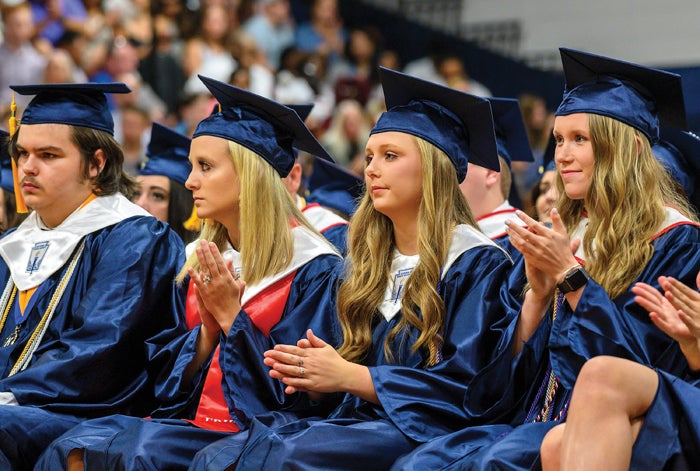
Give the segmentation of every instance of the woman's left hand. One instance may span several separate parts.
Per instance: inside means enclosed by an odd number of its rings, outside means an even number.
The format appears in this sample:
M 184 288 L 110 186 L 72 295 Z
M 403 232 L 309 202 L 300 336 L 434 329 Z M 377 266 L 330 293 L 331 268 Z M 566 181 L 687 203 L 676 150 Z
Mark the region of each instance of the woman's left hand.
M 241 299 L 246 283 L 239 279 L 238 275 L 234 275 L 233 267 L 225 262 L 215 244 L 205 241 L 201 241 L 200 245 L 195 249 L 200 265 L 200 270 L 197 274 L 191 268 L 189 273 L 197 288 L 198 293 L 205 308 L 216 320 L 224 333 L 228 333 L 241 308 Z

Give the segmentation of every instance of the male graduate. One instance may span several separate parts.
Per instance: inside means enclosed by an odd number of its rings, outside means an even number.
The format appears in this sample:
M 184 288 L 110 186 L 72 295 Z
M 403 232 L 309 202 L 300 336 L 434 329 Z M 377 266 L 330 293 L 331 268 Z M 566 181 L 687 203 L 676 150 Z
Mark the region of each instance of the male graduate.
M 113 122 L 104 93 L 126 93 L 130 90 L 122 83 L 11 86 L 15 93 L 33 96 L 9 142 L 19 210 L 25 205 L 33 211 L 17 229 L 0 238 L 0 439 L 0 469 L 30 469 L 42 450 L 54 439 L 85 418 L 118 413 L 144 416 L 153 406 L 152 379 L 147 371 L 158 368 L 160 347 L 185 329 L 175 302 L 173 279 L 183 261 L 184 245 L 173 231 L 127 199 L 135 183 L 122 169 L 123 153 L 113 136 Z
M 304 189 L 302 184 L 303 174 L 300 153 L 296 150 L 297 157 L 290 173 L 282 179 L 287 189 L 305 218 L 344 256 L 347 250 L 347 242 L 348 220 L 325 206 L 310 200 L 300 195 L 313 188 Z M 333 172 L 335 165 L 324 156 L 314 156 L 314 174 L 319 167 L 325 169 L 326 175 Z M 299 116 L 302 121 L 306 120 L 314 105 L 297 104 L 289 105 Z M 312 183 L 319 185 L 318 181 L 313 179 L 313 173 L 308 186 Z M 341 176 L 341 179 L 347 177 Z
M 512 161 L 533 161 L 525 127 L 522 119 L 518 101 L 514 99 L 502 98 L 488 98 L 492 108 L 500 166 L 500 172 L 470 163 L 465 180 L 459 186 L 468 202 L 481 230 L 509 253 L 514 260 L 520 259 L 520 253 L 513 248 L 506 233 L 506 220 L 512 220 L 522 224 L 519 218 L 515 216 L 516 209 L 508 200 L 512 185 L 510 166 Z

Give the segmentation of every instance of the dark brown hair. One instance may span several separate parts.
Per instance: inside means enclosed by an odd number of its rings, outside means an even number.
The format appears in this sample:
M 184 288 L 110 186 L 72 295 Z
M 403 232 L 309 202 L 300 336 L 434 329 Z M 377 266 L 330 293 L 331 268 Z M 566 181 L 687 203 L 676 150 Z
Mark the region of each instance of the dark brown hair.
M 70 138 L 79 150 L 82 158 L 82 166 L 83 178 L 90 179 L 89 170 L 91 164 L 99 167 L 95 155 L 96 151 L 101 149 L 104 155 L 104 164 L 98 175 L 92 179 L 93 191 L 97 196 L 113 195 L 119 191 L 130 200 L 137 188 L 136 181 L 123 170 L 124 155 L 122 149 L 113 136 L 104 131 L 80 126 L 69 126 L 71 130 Z M 9 150 L 11 156 L 16 161 L 18 156 L 17 145 L 17 137 L 19 133 L 15 132 L 10 141 Z

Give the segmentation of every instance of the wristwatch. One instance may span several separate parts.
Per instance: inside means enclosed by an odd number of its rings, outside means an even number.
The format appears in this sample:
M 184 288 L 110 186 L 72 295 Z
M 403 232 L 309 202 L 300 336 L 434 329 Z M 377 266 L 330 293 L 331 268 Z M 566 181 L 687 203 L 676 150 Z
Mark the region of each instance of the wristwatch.
M 585 285 L 589 279 L 591 277 L 582 266 L 578 265 L 567 271 L 562 282 L 557 285 L 557 288 L 563 293 L 568 293 L 577 290 Z

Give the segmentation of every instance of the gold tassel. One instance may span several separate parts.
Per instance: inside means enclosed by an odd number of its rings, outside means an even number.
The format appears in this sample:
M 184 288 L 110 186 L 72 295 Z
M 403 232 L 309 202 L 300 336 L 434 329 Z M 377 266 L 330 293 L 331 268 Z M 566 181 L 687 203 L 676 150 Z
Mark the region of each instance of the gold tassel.
M 191 215 L 187 220 L 183 222 L 183 227 L 187 230 L 195 232 L 200 231 L 201 227 L 201 220 L 197 217 L 196 208 L 197 207 L 193 206 Z
M 20 190 L 19 185 L 19 181 L 17 165 L 15 159 L 11 158 L 14 192 L 16 201 L 16 211 L 21 214 L 29 212 Z M 9 120 L 9 129 L 10 137 L 14 136 L 17 129 L 16 108 L 15 95 L 13 90 L 12 95 L 12 99 L 10 107 L 11 112 Z

